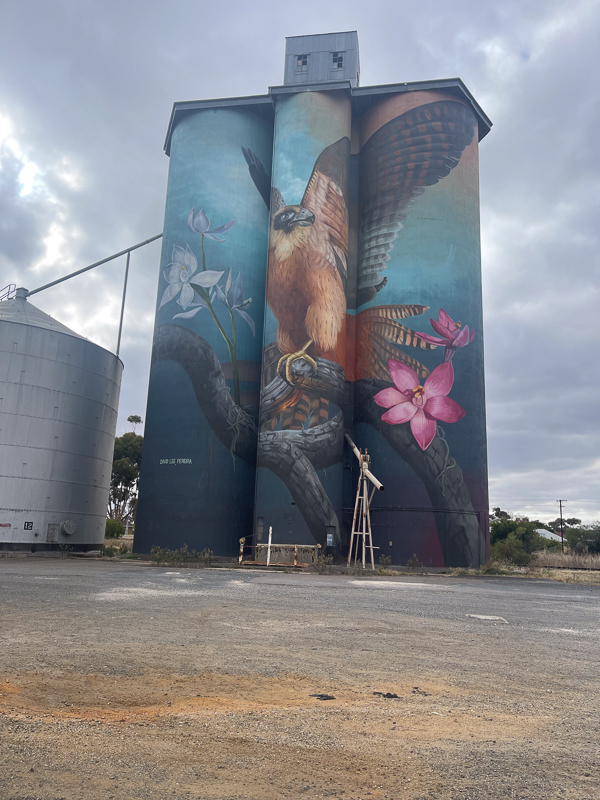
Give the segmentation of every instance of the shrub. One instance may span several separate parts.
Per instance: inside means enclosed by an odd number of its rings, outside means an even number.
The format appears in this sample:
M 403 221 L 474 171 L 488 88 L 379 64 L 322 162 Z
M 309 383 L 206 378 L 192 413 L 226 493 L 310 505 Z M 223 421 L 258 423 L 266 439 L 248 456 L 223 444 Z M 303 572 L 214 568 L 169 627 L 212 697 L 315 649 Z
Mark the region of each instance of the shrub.
M 116 547 L 108 546 L 103 546 L 101 549 L 102 555 L 103 555 L 110 558 L 114 557 L 118 554 L 118 550 Z
M 561 551 L 561 542 L 559 541 L 547 539 L 544 537 L 540 536 L 538 545 L 539 545 L 537 549 L 542 549 L 546 551 Z
M 120 538 L 124 535 L 125 531 L 125 527 L 120 521 L 112 519 L 107 519 L 106 523 L 105 534 L 105 538 L 111 539 L 115 539 Z
M 384 569 L 391 565 L 391 558 L 388 556 L 384 555 L 380 555 L 378 561 L 379 565 Z
M 519 536 L 518 531 L 509 533 L 507 537 L 493 544 L 491 548 L 491 559 L 498 561 L 505 561 L 520 566 L 527 566 L 532 559 L 532 555 L 526 551 L 523 542 Z
M 315 565 L 316 569 L 319 574 L 324 574 L 330 571 L 330 566 L 333 562 L 333 557 L 330 555 L 319 555 L 315 561 Z
M 424 566 L 422 562 L 418 558 L 416 553 L 413 553 L 412 557 L 406 562 L 406 566 L 408 570 L 412 572 L 416 572 L 420 570 L 422 574 Z

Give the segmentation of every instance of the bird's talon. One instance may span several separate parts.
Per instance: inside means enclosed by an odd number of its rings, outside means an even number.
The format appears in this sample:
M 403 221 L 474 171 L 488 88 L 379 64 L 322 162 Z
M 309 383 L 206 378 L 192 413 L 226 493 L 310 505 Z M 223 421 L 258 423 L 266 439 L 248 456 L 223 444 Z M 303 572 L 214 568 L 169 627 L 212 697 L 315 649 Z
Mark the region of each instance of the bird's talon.
M 276 374 L 279 375 L 280 370 L 283 363 L 288 359 L 288 355 L 285 355 L 280 358 L 278 362 Z
M 278 375 L 283 362 L 285 361 L 285 376 L 288 383 L 293 385 L 292 370 L 292 364 L 296 361 L 303 359 L 307 362 L 315 373 L 317 372 L 317 364 L 315 360 L 306 353 L 306 350 L 313 341 L 309 341 L 303 349 L 295 353 L 287 354 L 281 357 L 278 363 L 277 370 Z

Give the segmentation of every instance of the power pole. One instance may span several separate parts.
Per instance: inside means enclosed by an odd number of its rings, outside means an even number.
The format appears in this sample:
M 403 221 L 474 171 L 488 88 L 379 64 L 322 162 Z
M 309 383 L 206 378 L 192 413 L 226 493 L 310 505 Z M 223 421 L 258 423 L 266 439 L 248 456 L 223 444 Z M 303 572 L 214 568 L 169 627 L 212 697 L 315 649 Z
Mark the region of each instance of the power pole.
M 563 521 L 562 504 L 568 501 L 560 499 L 556 501 L 559 503 L 560 515 L 560 519 L 561 541 L 561 552 L 564 553 L 564 526 Z

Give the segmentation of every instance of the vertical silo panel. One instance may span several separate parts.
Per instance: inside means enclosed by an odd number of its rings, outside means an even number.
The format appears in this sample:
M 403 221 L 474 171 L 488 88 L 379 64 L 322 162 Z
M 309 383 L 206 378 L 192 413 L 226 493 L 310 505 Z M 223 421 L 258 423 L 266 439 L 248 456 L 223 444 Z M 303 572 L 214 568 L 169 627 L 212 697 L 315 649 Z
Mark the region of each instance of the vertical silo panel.
M 252 532 L 264 293 L 268 231 L 268 210 L 251 177 L 243 150 L 270 174 L 273 124 L 249 110 L 229 108 L 197 111 L 179 121 L 172 138 L 153 355 L 146 417 L 135 548 L 146 553 L 153 546 L 209 548 L 219 555 L 234 555 L 239 548 L 238 539 Z M 268 199 L 269 178 L 265 175 Z
M 375 498 L 372 514 L 375 542 L 394 563 L 404 563 L 414 554 L 426 565 L 476 566 L 484 559 L 487 517 L 487 460 L 485 426 L 478 184 L 478 132 L 476 117 L 470 107 L 439 92 L 412 92 L 381 100 L 362 119 L 360 166 L 360 210 L 356 330 L 355 419 L 357 444 L 368 447 L 375 473 L 387 488 Z M 378 393 L 395 383 L 398 393 Z M 389 363 L 396 378 L 393 384 Z
M 278 363 L 283 356 L 292 360 L 304 349 L 311 360 L 319 356 L 325 364 L 345 366 L 345 270 L 348 246 L 347 219 L 351 124 L 351 102 L 345 92 L 309 92 L 277 96 L 273 165 L 273 185 L 281 194 L 283 207 L 271 207 L 262 383 L 263 387 L 255 517 L 262 518 L 265 531 L 272 526 L 276 542 L 326 544 L 328 533 L 339 545 L 342 496 L 343 415 L 339 406 L 317 393 L 298 390 L 291 375 L 291 387 L 283 364 L 278 378 Z M 298 358 L 296 366 L 314 372 L 308 361 Z

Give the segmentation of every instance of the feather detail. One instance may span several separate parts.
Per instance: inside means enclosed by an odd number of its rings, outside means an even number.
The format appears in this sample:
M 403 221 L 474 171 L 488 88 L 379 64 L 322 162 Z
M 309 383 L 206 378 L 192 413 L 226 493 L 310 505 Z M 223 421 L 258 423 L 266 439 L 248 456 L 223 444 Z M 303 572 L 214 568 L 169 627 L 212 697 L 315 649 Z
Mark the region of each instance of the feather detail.
M 375 295 L 367 290 L 380 282 L 380 272 L 384 270 L 408 209 L 417 197 L 448 174 L 457 165 L 464 150 L 472 140 L 476 129 L 476 121 L 472 110 L 459 101 L 439 101 L 423 105 L 402 114 L 383 125 L 367 140 L 360 153 L 360 219 L 358 269 L 358 297 L 367 300 Z
M 264 166 L 261 160 L 253 151 L 248 148 L 242 147 L 241 149 L 245 160 L 248 166 L 250 175 L 256 187 L 264 201 L 267 208 L 271 210 L 271 213 L 275 213 L 286 205 L 280 191 L 275 187 L 271 186 L 271 179 Z
M 395 304 L 393 305 L 385 305 L 373 307 L 363 310 L 357 315 L 357 319 L 367 322 L 368 321 L 395 320 L 419 315 L 428 310 L 428 306 L 413 304 Z
M 356 315 L 356 379 L 367 378 L 389 380 L 387 362 L 390 357 L 405 363 L 415 370 L 421 379 L 425 379 L 429 372 L 421 363 L 399 349 L 400 345 L 416 347 L 423 349 L 434 349 L 435 345 L 427 342 L 414 331 L 401 324 L 396 320 L 421 314 L 429 307 L 420 305 L 387 305 L 369 308 Z

